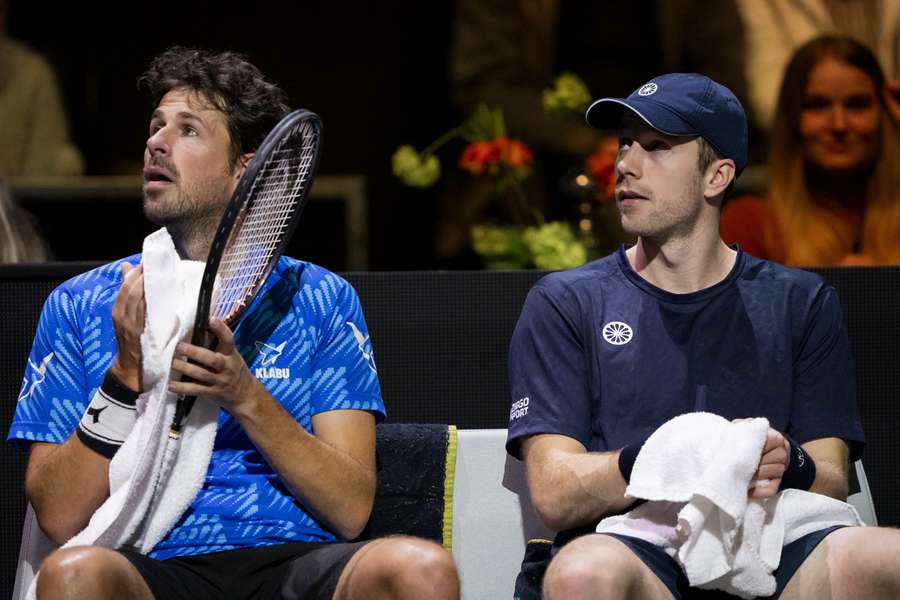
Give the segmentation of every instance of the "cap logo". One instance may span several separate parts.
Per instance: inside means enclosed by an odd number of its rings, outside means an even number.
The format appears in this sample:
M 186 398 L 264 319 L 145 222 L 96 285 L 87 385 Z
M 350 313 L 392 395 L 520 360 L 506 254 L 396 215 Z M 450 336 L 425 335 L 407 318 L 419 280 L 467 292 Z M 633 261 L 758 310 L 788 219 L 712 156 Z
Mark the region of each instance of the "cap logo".
M 648 96 L 653 94 L 657 91 L 658 87 L 656 83 L 651 82 L 643 85 L 638 91 L 638 96 Z

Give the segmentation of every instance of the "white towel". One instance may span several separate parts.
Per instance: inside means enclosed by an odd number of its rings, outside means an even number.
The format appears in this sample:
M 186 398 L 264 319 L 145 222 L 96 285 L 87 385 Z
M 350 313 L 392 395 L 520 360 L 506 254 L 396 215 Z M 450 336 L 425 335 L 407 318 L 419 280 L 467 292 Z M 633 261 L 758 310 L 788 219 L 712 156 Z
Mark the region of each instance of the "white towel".
M 180 260 L 168 232 L 163 228 L 144 239 L 143 256 L 146 314 L 145 329 L 141 338 L 144 391 L 137 400 L 137 419 L 134 427 L 111 461 L 109 472 L 110 496 L 95 512 L 86 528 L 69 540 L 63 547 L 82 545 L 97 545 L 111 548 L 130 547 L 142 553 L 150 551 L 168 532 L 192 502 L 203 483 L 210 459 L 217 426 L 219 408 L 208 400 L 198 398 L 184 426 L 180 440 L 170 439 L 169 430 L 173 419 L 177 397 L 167 391 L 171 363 L 177 342 L 190 339 L 204 262 Z M 163 465 L 167 447 L 174 462 L 167 477 Z M 27 596 L 34 599 L 36 577 Z
M 691 586 L 708 589 L 719 589 L 744 598 L 772 595 L 777 584 L 772 573 L 779 565 L 782 546 L 810 533 L 832 525 L 862 525 L 859 516 L 851 505 L 821 495 L 795 490 L 786 490 L 766 500 L 750 500 L 747 493 L 761 456 L 768 429 L 768 420 L 761 418 L 730 421 L 711 413 L 688 413 L 668 421 L 650 436 L 636 459 L 626 495 L 649 500 L 626 514 L 607 518 L 600 522 L 596 531 L 634 536 L 660 546 L 682 566 Z

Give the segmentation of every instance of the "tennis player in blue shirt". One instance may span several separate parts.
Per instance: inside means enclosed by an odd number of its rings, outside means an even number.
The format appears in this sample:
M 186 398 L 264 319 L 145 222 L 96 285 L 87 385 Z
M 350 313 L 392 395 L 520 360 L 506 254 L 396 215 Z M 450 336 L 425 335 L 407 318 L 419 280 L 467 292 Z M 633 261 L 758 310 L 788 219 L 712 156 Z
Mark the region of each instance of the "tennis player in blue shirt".
M 221 406 L 213 452 L 202 489 L 170 532 L 146 556 L 127 549 L 81 546 L 56 551 L 45 560 L 38 577 L 37 598 L 132 599 L 459 598 L 457 575 L 448 552 L 433 542 L 404 536 L 352 543 L 368 521 L 375 492 L 375 423 L 385 415 L 368 331 L 356 293 L 347 282 L 317 265 L 282 257 L 255 303 L 233 332 L 218 319 L 209 324 L 219 343 L 213 351 L 182 343 L 176 354 L 194 359 L 195 367 L 177 358 L 172 371 L 192 374 L 196 382 L 172 381 L 172 392 L 203 395 Z M 140 254 L 75 277 L 52 292 L 43 309 L 8 440 L 29 451 L 25 489 L 43 532 L 60 544 L 81 530 L 109 494 L 108 465 L 133 424 L 136 398 L 142 390 L 140 337 L 146 311 Z M 217 224 L 251 155 L 271 128 L 288 112 L 284 93 L 239 55 L 173 47 L 155 60 L 143 79 L 157 103 L 151 119 L 144 157 L 144 212 L 151 221 L 167 228 L 181 257 L 205 261 Z

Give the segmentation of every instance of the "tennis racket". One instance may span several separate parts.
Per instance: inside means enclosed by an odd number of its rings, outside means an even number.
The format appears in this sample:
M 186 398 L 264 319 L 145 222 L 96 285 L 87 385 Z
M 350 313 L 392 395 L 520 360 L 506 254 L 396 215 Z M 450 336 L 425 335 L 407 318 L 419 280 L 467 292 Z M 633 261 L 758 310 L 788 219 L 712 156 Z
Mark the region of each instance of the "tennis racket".
M 315 113 L 298 109 L 284 117 L 265 138 L 242 176 L 219 225 L 211 246 L 200 288 L 192 339 L 192 345 L 211 347 L 212 341 L 208 328 L 209 316 L 218 317 L 232 329 L 244 314 L 264 284 L 290 240 L 306 201 L 318 164 L 321 141 L 321 120 Z M 182 396 L 178 398 L 170 435 L 180 436 L 185 419 L 192 409 L 197 396 Z

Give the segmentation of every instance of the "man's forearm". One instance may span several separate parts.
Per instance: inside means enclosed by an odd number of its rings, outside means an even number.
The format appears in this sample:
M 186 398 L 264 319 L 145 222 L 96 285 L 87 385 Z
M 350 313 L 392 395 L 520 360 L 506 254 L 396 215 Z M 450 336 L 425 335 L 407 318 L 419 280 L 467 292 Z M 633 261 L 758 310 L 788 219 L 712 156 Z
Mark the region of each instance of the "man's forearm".
M 35 511 L 38 522 L 42 529 L 53 541 L 62 544 L 86 526 L 94 512 L 109 496 L 108 472 L 110 460 L 88 448 L 74 434 L 62 444 L 34 443 L 30 449 L 25 481 L 26 494 Z
M 551 447 L 555 440 L 545 439 L 529 440 L 526 460 L 532 498 L 539 513 L 548 526 L 556 530 L 562 530 L 594 523 L 606 515 L 618 513 L 629 507 L 635 500 L 624 496 L 626 483 L 618 468 L 618 451 L 608 452 L 577 452 Z
M 279 475 L 293 495 L 310 511 L 328 524 L 345 539 L 352 539 L 359 534 L 367 522 L 371 511 L 375 489 L 375 473 L 343 450 L 333 447 L 305 430 L 268 394 L 259 396 L 256 402 L 248 403 L 249 409 L 234 415 L 267 461 Z
M 814 482 L 808 491 L 832 497 L 842 501 L 846 501 L 848 496 L 849 486 L 846 469 L 823 460 L 816 461 L 816 476 Z
M 803 450 L 815 461 L 815 478 L 809 491 L 835 498 L 842 501 L 846 501 L 849 489 L 849 469 L 854 467 L 849 463 L 849 447 L 845 441 L 835 438 L 823 438 L 805 442 L 802 446 Z

